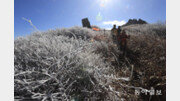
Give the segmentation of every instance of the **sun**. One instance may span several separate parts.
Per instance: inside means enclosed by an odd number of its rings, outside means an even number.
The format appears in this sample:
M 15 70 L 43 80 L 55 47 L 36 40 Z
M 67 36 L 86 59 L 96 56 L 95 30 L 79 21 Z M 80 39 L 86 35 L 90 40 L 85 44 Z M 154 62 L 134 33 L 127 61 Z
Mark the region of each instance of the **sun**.
M 99 0 L 100 4 L 100 7 L 104 7 L 112 0 Z

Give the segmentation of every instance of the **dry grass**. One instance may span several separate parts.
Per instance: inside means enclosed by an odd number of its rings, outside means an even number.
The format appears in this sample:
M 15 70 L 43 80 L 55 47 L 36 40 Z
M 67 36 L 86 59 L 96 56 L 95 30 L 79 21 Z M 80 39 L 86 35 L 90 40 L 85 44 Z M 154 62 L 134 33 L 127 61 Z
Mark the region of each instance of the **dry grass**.
M 14 68 L 15 72 L 14 79 L 14 89 L 15 99 L 32 100 L 42 100 L 47 101 L 51 100 L 55 101 L 60 100 L 88 100 L 92 101 L 97 100 L 97 101 L 101 100 L 106 101 L 123 100 L 127 101 L 131 100 L 136 101 L 150 99 L 150 97 L 142 95 L 138 96 L 134 94 L 134 89 L 148 89 L 151 87 L 157 87 L 158 83 L 165 84 L 166 68 L 165 64 L 166 60 L 166 40 L 164 36 L 163 31 L 159 31 L 158 33 L 162 32 L 161 34 L 156 35 L 154 31 L 160 30 L 165 27 L 157 27 L 154 25 L 144 25 L 140 26 L 128 26 L 124 28 L 131 37 L 128 43 L 128 50 L 126 58 L 118 58 L 119 53 L 121 55 L 116 46 L 111 39 L 109 31 L 103 32 L 96 32 L 86 28 L 76 27 L 65 29 L 50 30 L 45 32 L 37 32 L 29 36 L 15 39 L 14 46 L 15 44 L 14 53 L 15 53 L 14 60 Z M 151 83 L 152 78 L 159 81 L 152 84 Z M 132 70 L 132 65 L 135 68 Z M 152 96 L 151 100 L 153 100 Z M 158 30 L 151 30 L 156 29 Z

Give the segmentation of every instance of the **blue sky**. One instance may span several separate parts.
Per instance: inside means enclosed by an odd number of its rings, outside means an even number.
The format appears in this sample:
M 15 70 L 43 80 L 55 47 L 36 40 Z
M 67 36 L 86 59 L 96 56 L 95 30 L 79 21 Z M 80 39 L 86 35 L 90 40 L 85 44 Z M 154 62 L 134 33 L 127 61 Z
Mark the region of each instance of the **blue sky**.
M 37 30 L 44 31 L 49 29 L 62 28 L 66 28 L 74 26 L 82 26 L 81 23 L 81 19 L 87 17 L 90 21 L 91 25 L 95 25 L 99 26 L 103 28 L 111 28 L 114 23 L 118 25 L 121 25 L 125 23 L 130 19 L 134 18 L 138 19 L 140 18 L 148 22 L 149 23 L 154 23 L 158 21 L 160 21 L 164 22 L 166 19 L 166 0 L 14 0 L 14 35 L 15 37 L 19 36 L 23 36 L 29 34 L 37 29 Z

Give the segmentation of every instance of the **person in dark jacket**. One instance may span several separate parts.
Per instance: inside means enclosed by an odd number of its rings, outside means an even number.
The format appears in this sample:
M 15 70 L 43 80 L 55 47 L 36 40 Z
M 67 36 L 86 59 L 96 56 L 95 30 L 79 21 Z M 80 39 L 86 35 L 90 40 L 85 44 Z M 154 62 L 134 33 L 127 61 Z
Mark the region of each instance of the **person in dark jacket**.
M 122 28 L 121 30 L 121 26 L 118 26 L 117 32 L 119 36 L 120 35 Z
M 122 30 L 122 31 L 118 36 L 118 41 L 120 50 L 123 51 L 123 56 L 125 56 L 126 52 L 127 42 L 127 38 L 129 38 L 131 37 L 127 35 L 125 31 L 126 30 Z
M 117 33 L 116 25 L 113 25 L 113 28 L 111 29 L 111 33 L 113 41 L 114 42 L 116 42 L 117 38 L 116 39 Z
M 117 37 L 116 35 L 117 39 L 117 46 L 120 51 L 120 41 L 118 39 L 120 36 L 122 29 L 121 31 L 121 26 L 118 26 L 117 33 Z

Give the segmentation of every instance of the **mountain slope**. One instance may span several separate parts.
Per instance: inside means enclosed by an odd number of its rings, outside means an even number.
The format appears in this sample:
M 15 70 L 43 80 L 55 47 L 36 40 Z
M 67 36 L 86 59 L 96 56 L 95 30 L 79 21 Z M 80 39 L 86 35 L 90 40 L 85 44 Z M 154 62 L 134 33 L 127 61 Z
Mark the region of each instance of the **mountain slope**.
M 105 33 L 102 31 L 97 32 L 90 29 L 79 27 L 74 27 L 66 29 L 61 29 L 51 30 L 44 32 L 36 32 L 26 37 L 20 37 L 15 39 L 14 46 L 14 89 L 15 99 L 20 99 L 27 100 L 29 99 L 44 100 L 105 100 L 103 101 L 112 100 L 138 100 L 148 99 L 150 96 L 138 95 L 140 96 L 134 94 L 134 88 L 138 87 L 142 87 L 142 89 L 149 89 L 150 86 L 156 87 L 159 82 L 153 85 L 148 83 L 153 77 L 163 80 L 159 83 L 165 83 L 164 76 L 166 76 L 165 71 L 165 43 L 166 43 L 164 30 L 157 33 L 162 33 L 160 34 L 156 34 L 158 29 L 158 31 L 166 26 L 154 25 L 142 25 L 140 26 L 129 26 L 123 27 L 131 37 L 128 42 L 128 46 L 127 57 L 118 59 L 119 55 L 121 58 L 121 52 L 119 52 L 116 46 L 113 42 L 111 38 L 110 31 L 106 31 Z

